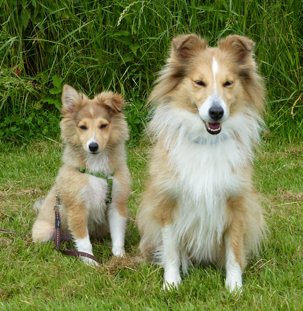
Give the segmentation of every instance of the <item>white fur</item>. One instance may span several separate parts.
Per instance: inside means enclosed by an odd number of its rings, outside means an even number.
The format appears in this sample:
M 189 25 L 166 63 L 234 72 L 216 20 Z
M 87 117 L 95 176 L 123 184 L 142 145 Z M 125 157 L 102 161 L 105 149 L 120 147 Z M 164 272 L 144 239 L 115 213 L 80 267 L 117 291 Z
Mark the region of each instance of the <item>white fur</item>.
M 180 270 L 180 259 L 178 242 L 174 231 L 175 227 L 168 225 L 162 229 L 163 250 L 162 257 L 163 255 L 164 277 L 164 281 L 163 288 L 165 289 L 173 286 L 177 287 L 181 281 Z
M 217 62 L 213 56 L 212 71 L 213 71 L 214 85 L 214 93 L 217 93 L 216 75 L 218 71 L 218 67 L 219 67 Z
M 170 171 L 174 173 L 175 177 L 173 181 L 163 180 L 163 191 L 177 195 L 179 207 L 170 228 L 174 234 L 174 238 L 179 248 L 176 260 L 180 266 L 180 255 L 182 259 L 182 270 L 186 272 L 191 258 L 200 263 L 215 262 L 218 255 L 217 250 L 214 246 L 222 243 L 221 239 L 226 227 L 226 198 L 239 194 L 244 181 L 237 170 L 252 161 L 252 154 L 253 142 L 258 140 L 260 127 L 257 113 L 247 107 L 245 112 L 231 117 L 223 124 L 221 133 L 214 136 L 206 132 L 203 122 L 198 115 L 176 109 L 171 106 L 158 106 L 153 119 L 150 124 L 150 128 L 154 133 L 155 137 L 164 136 L 169 156 Z M 157 246 L 156 253 L 159 257 L 160 262 L 172 272 L 168 272 L 167 278 L 172 283 L 178 283 L 178 277 L 176 271 L 176 265 L 167 264 L 166 243 L 164 239 L 162 245 L 157 233 L 154 242 Z M 240 281 L 233 275 L 231 283 Z M 178 254 L 191 254 L 188 259 L 183 255 Z
M 100 223 L 105 221 L 105 215 L 106 205 L 105 201 L 107 193 L 107 183 L 106 179 L 101 178 L 89 175 L 88 183 L 83 190 L 82 196 L 88 208 L 89 216 L 89 221 Z M 88 170 L 95 173 L 99 173 L 110 174 L 109 161 L 108 155 L 104 152 L 100 152 L 99 154 L 88 154 L 86 160 Z
M 95 173 L 101 173 L 108 174 L 112 173 L 109 167 L 109 159 L 108 154 L 104 151 L 101 152 L 97 154 L 87 154 L 86 161 L 88 170 L 89 170 Z
M 109 210 L 108 215 L 109 224 L 111 237 L 112 241 L 112 251 L 114 256 L 123 256 L 125 253 L 124 246 L 125 234 L 127 218 L 120 215 L 118 211 L 115 207 L 115 202 L 113 202 Z
M 88 179 L 88 183 L 84 189 L 82 195 L 84 199 L 85 203 L 88 208 L 89 215 L 89 222 L 100 223 L 105 222 L 105 217 L 106 205 L 105 198 L 106 200 L 107 188 L 108 188 L 106 179 L 101 178 L 89 175 Z
M 242 287 L 242 271 L 240 265 L 236 262 L 235 257 L 235 256 L 232 250 L 229 246 L 228 241 L 226 243 L 226 287 L 231 291 L 233 291 Z
M 243 152 L 238 152 L 245 163 L 248 154 L 248 158 L 252 159 L 252 142 L 257 142 L 259 139 L 259 133 L 261 129 L 262 121 L 255 111 L 251 110 L 248 106 L 241 114 L 230 117 L 222 124 L 222 128 L 220 133 L 216 135 L 212 135 L 207 132 L 200 116 L 187 111 L 175 108 L 171 105 L 159 105 L 156 110 L 152 120 L 149 125 L 150 132 L 154 134 L 154 140 L 164 135 L 165 143 L 169 149 L 178 145 L 182 148 L 183 143 L 194 142 L 200 145 L 218 145 L 225 140 L 234 141 L 237 147 L 241 147 Z M 237 136 L 241 145 L 237 141 L 236 136 Z M 212 157 L 212 155 L 207 151 L 208 155 Z M 226 145 L 225 148 L 230 149 Z

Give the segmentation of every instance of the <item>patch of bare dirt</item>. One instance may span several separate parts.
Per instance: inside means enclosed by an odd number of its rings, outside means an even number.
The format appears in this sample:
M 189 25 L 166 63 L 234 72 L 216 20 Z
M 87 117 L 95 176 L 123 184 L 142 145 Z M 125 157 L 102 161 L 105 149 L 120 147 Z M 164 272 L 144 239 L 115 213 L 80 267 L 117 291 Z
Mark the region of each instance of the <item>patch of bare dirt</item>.
M 111 275 L 115 275 L 120 271 L 124 269 L 128 269 L 131 270 L 136 271 L 139 269 L 140 263 L 141 262 L 143 261 L 141 257 L 132 255 L 133 254 L 126 254 L 122 257 L 116 257 L 116 256 L 109 260 L 109 262 L 100 266 L 101 269 L 104 270 Z

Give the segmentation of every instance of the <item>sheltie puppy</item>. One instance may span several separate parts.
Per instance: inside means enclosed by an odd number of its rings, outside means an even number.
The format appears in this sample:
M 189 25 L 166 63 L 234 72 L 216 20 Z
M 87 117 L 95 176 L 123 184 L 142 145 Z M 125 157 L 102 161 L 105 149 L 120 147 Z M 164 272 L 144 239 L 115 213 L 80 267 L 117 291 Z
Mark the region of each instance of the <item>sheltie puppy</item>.
M 181 282 L 180 267 L 185 274 L 192 263 L 203 264 L 216 264 L 226 268 L 226 285 L 231 291 L 242 286 L 242 273 L 250 255 L 256 254 L 265 231 L 265 224 L 262 210 L 252 183 L 252 166 L 254 145 L 258 142 L 262 123 L 262 113 L 264 109 L 264 86 L 253 57 L 254 42 L 245 37 L 231 35 L 219 41 L 217 48 L 208 48 L 205 40 L 193 34 L 179 36 L 173 39 L 170 55 L 148 100 L 154 105 L 154 115 L 148 127 L 156 142 L 153 151 L 150 167 L 150 176 L 139 211 L 138 222 L 141 239 L 139 247 L 145 257 L 157 259 L 164 268 L 164 288 L 177 285 Z
M 123 100 L 121 95 L 110 92 L 103 92 L 97 95 L 91 100 L 83 94 L 79 94 L 76 90 L 68 85 L 64 85 L 62 96 L 62 108 L 63 118 L 60 124 L 62 138 L 66 145 L 63 156 L 63 165 L 59 172 L 54 185 L 41 205 L 39 200 L 36 205 L 39 213 L 32 230 L 33 242 L 53 240 L 55 236 L 55 221 L 54 208 L 57 193 L 62 204 L 59 210 L 61 217 L 61 230 L 63 235 L 73 238 L 77 250 L 93 255 L 89 234 L 100 239 L 110 231 L 112 242 L 112 251 L 115 256 L 121 256 L 125 253 L 124 248 L 125 231 L 128 213 L 127 202 L 130 192 L 130 174 L 126 162 L 125 142 L 128 138 L 128 127 L 122 112 Z M 106 202 L 108 187 L 107 179 L 97 174 L 105 174 L 105 177 L 113 174 L 112 193 L 112 201 L 108 206 Z M 95 263 L 91 258 L 81 257 L 88 264 Z

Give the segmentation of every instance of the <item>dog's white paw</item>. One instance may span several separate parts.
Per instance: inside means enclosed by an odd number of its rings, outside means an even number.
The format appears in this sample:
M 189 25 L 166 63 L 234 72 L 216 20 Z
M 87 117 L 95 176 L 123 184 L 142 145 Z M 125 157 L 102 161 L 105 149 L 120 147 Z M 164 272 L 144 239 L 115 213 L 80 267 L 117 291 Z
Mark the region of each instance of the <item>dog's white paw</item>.
M 87 257 L 82 256 L 80 257 L 83 262 L 87 265 L 93 266 L 97 266 L 99 265 L 96 261 L 92 259 Z
M 172 282 L 167 282 L 169 281 L 165 280 L 162 287 L 163 290 L 170 290 L 174 288 L 177 289 L 179 284 L 181 283 L 181 278 L 178 280 L 176 280 Z
M 231 276 L 227 276 L 225 285 L 227 289 L 231 292 L 242 292 L 242 280 L 241 276 L 239 277 Z
M 165 278 L 162 289 L 165 290 L 169 290 L 173 288 L 178 288 L 178 286 L 181 282 L 181 278 L 180 273 L 166 272 L 165 273 L 164 279 Z
M 124 247 L 113 247 L 112 250 L 113 255 L 119 257 L 121 257 L 125 255 L 125 252 Z

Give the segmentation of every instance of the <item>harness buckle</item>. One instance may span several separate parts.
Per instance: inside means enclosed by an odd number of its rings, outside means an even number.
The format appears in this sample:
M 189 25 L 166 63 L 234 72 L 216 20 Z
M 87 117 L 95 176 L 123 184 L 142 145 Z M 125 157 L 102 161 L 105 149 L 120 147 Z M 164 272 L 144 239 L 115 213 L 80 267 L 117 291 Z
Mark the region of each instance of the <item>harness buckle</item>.
M 54 211 L 59 209 L 61 206 L 61 202 L 58 191 L 57 190 L 56 199 L 56 204 L 54 206 Z

